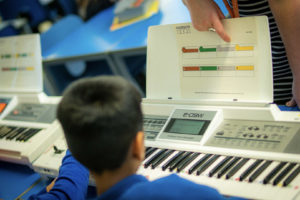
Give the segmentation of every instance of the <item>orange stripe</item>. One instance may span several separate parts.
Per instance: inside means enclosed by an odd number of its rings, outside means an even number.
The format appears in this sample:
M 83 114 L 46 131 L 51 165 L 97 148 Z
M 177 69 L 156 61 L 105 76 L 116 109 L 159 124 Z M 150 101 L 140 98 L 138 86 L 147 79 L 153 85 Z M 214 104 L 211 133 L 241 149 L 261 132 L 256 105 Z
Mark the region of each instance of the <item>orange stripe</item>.
M 182 49 L 183 54 L 184 53 L 189 53 L 198 52 L 198 51 L 197 47 L 196 49 L 186 49 L 184 46 Z
M 193 66 L 185 66 L 187 67 L 183 67 L 183 71 L 199 71 L 199 67 Z

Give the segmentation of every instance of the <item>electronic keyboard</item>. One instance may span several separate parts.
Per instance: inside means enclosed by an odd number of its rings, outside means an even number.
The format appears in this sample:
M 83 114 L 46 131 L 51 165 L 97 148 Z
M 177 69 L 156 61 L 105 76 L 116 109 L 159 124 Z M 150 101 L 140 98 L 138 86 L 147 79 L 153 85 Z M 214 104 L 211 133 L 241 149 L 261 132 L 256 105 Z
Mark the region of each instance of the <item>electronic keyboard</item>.
M 300 147 L 300 112 L 290 112 L 280 111 L 276 105 L 271 103 L 273 99 L 272 65 L 270 37 L 267 16 L 257 16 L 223 20 L 224 28 L 231 37 L 231 43 L 224 43 L 215 32 L 200 32 L 194 29 L 191 23 L 178 24 L 150 27 L 148 31 L 146 96 L 141 103 L 144 116 L 144 124 L 146 156 L 137 173 L 144 175 L 152 180 L 174 173 L 193 182 L 210 186 L 216 188 L 223 195 L 242 197 L 252 199 L 300 199 Z M 34 170 L 43 175 L 53 177 L 57 176 L 66 147 L 62 136 L 33 163 Z
M 52 144 L 62 132 L 59 124 L 56 119 L 56 105 L 61 97 L 49 97 L 43 93 L 43 84 L 42 61 L 40 43 L 40 38 L 38 34 L 26 34 L 26 35 L 6 37 L 0 38 L 1 47 L 0 52 L 0 143 L 0 160 L 24 164 L 31 166 L 34 160 Z
M 56 97 L 47 97 L 44 93 L 38 94 L 26 95 L 26 98 L 22 95 L 15 95 L 16 102 L 15 106 L 10 109 L 7 108 L 9 112 L 0 119 L 0 160 L 22 164 L 25 164 L 31 166 L 34 160 L 43 152 L 62 134 L 62 130 L 56 118 L 56 106 L 60 98 Z
M 152 180 L 174 173 L 197 183 L 211 186 L 217 189 L 224 195 L 235 196 L 253 199 L 292 199 L 298 196 L 300 183 L 300 162 L 299 149 L 297 145 L 300 141 L 300 112 L 282 112 L 275 105 L 267 108 L 222 107 L 196 106 L 165 104 L 158 104 L 143 100 L 145 142 L 145 159 L 137 173 L 144 175 Z M 170 124 L 175 124 L 173 118 L 180 119 L 176 114 L 176 110 L 197 113 L 213 111 L 223 111 L 216 117 L 220 119 L 213 118 L 209 123 L 215 125 L 209 133 L 209 124 L 200 139 L 190 140 L 193 136 L 192 132 L 184 133 L 171 133 L 179 138 L 172 137 L 164 138 L 163 133 L 170 128 Z M 44 176 L 56 177 L 67 147 L 63 135 L 33 163 L 34 170 Z M 277 115 L 287 120 L 274 119 Z M 181 123 L 184 132 L 186 127 Z M 95 185 L 92 178 L 91 185 Z M 195 120 L 187 117 L 186 120 Z M 201 130 L 195 128 L 200 134 Z

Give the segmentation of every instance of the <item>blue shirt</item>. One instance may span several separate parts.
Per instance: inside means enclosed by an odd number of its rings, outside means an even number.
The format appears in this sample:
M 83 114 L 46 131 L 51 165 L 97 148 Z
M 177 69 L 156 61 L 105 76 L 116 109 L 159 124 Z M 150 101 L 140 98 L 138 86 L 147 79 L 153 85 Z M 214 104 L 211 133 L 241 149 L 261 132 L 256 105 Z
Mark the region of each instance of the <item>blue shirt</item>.
M 82 200 L 86 198 L 87 191 L 89 180 L 89 171 L 74 158 L 68 150 L 65 156 L 62 161 L 62 164 L 59 171 L 59 176 L 58 176 L 52 189 L 48 192 L 44 189 L 37 194 L 30 196 L 28 200 L 57 200 L 55 199 L 64 200 Z
M 173 200 L 180 200 L 185 199 L 194 200 L 213 200 L 236 199 L 242 199 L 240 198 L 233 197 L 231 198 L 226 198 L 219 193 L 216 189 L 206 186 L 197 184 L 188 180 L 182 178 L 175 174 L 170 175 L 163 178 L 158 179 L 151 182 L 147 180 L 144 176 L 134 174 L 122 180 L 112 187 L 106 192 L 99 196 L 97 200 L 112 200 L 110 199 L 119 200 L 164 200 L 168 199 Z
M 149 200 L 163 200 L 167 199 L 178 200 L 187 199 L 191 200 L 195 199 L 200 200 L 220 200 L 227 199 L 219 193 L 216 189 L 206 186 L 197 184 L 188 180 L 182 178 L 175 174 L 170 175 L 153 181 L 150 181 L 143 176 L 134 174 L 125 178 L 113 186 L 97 198 L 97 200 Z M 48 193 L 45 189 L 38 193 L 29 197 L 29 200 L 53 200 L 58 199 L 63 200 L 67 199 L 70 200 L 81 200 L 86 198 L 87 191 L 89 180 L 89 171 L 82 165 L 67 151 L 67 152 L 62 162 L 58 177 L 52 189 Z M 240 199 L 238 198 L 229 198 L 232 199 Z

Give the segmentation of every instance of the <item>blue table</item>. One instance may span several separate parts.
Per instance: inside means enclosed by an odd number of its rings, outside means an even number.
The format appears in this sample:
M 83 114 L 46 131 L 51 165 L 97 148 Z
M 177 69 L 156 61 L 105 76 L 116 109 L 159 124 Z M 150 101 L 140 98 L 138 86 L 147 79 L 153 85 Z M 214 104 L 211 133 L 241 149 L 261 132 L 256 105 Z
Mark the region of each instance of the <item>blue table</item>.
M 182 2 L 181 0 L 176 1 L 168 0 L 160 0 L 160 8 L 158 13 L 149 18 L 114 31 L 110 31 L 110 27 L 112 23 L 114 15 L 113 13 L 114 7 L 109 8 L 101 12 L 84 24 L 78 28 L 78 30 L 72 33 L 62 41 L 42 53 L 44 66 L 48 66 L 54 63 L 62 62 L 97 59 L 104 59 L 108 64 L 113 74 L 120 75 L 132 81 L 136 85 L 138 85 L 132 76 L 132 70 L 128 69 L 128 63 L 125 62 L 125 57 L 144 55 L 146 58 L 147 34 L 149 26 L 157 25 L 181 23 L 190 22 L 190 16 L 188 10 Z M 226 15 L 227 11 L 221 0 L 215 0 L 220 6 L 222 10 Z M 141 67 L 141 68 L 145 68 L 145 63 Z
M 27 166 L 10 163 L 0 161 L 0 199 L 10 200 L 11 199 L 15 199 L 23 194 L 26 190 L 30 190 L 33 189 L 32 192 L 35 192 L 40 190 L 43 186 L 43 185 L 41 186 L 42 180 L 41 179 L 40 175 L 36 173 L 31 169 Z M 41 187 L 37 187 L 40 185 Z
M 26 199 L 30 196 L 39 192 L 52 182 L 53 180 L 52 178 L 42 177 L 37 173 L 33 171 L 29 166 L 11 163 L 0 161 L 0 200 L 7 200 L 20 199 L 18 200 Z M 89 186 L 87 196 L 88 199 L 96 197 L 96 188 L 92 186 Z
M 131 48 L 145 47 L 147 43 L 147 33 L 148 27 L 154 25 L 190 22 L 190 17 L 188 11 L 181 1 L 164 0 L 160 0 L 160 11 L 155 15 L 145 20 L 133 24 L 115 31 L 110 31 L 110 27 L 112 23 L 114 6 L 99 13 L 83 25 L 61 42 L 48 50 L 42 53 L 43 59 L 45 60 L 53 58 L 59 58 L 82 55 L 100 53 L 105 53 L 113 51 L 124 50 Z
M 43 52 L 42 53 L 44 66 L 47 67 L 56 63 L 62 63 L 64 62 L 85 60 L 101 59 L 105 60 L 110 68 L 112 74 L 120 75 L 126 78 L 135 84 L 139 89 L 139 85 L 133 77 L 124 60 L 124 57 L 135 55 L 146 55 L 147 35 L 148 27 L 153 25 L 177 23 L 187 22 L 191 20 L 187 9 L 181 1 L 160 0 L 160 10 L 156 15 L 128 26 L 114 31 L 110 31 L 110 27 L 112 23 L 114 15 L 113 14 L 114 7 L 109 8 L 99 13 L 72 33 L 62 41 Z M 52 74 L 52 79 L 56 78 Z M 48 82 L 55 82 L 54 80 Z M 145 61 L 142 67 L 145 65 Z

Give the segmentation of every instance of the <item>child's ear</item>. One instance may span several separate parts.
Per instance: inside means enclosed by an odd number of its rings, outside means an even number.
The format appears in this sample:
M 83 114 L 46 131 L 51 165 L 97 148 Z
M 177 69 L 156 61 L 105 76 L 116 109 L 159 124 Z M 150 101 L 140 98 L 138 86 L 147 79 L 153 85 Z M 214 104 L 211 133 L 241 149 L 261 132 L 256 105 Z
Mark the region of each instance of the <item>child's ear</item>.
M 139 160 L 139 161 L 143 161 L 144 159 L 145 152 L 144 141 L 144 133 L 143 131 L 139 131 L 136 136 L 133 142 L 133 156 Z

